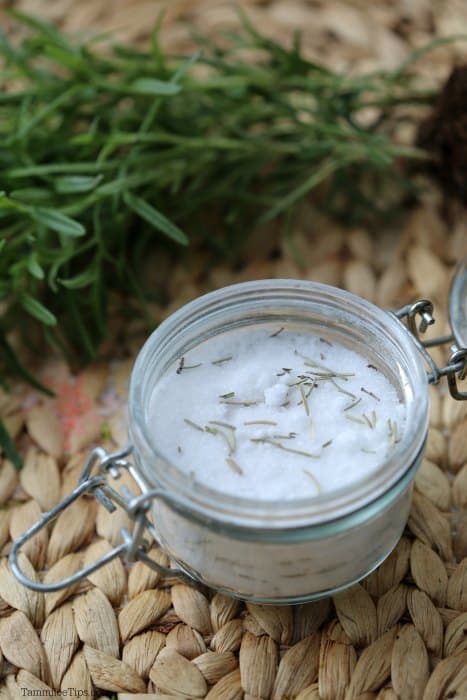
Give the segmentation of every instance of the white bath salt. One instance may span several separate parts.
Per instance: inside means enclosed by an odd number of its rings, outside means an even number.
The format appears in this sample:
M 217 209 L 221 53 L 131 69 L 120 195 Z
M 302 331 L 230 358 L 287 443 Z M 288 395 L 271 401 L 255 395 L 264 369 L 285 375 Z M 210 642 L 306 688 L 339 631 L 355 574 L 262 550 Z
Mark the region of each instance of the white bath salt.
M 163 455 L 197 482 L 223 493 L 259 500 L 294 499 L 315 496 L 349 485 L 369 474 L 386 460 L 399 441 L 404 430 L 405 410 L 393 386 L 380 370 L 361 355 L 339 344 L 302 332 L 263 328 L 230 331 L 202 343 L 174 364 L 157 383 L 150 401 L 149 418 L 155 444 Z

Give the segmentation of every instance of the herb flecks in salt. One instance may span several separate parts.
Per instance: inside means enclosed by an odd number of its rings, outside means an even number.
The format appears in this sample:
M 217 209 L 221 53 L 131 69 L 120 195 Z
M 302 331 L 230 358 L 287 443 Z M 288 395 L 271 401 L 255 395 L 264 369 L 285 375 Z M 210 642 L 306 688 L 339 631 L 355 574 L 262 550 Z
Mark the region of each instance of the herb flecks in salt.
M 238 328 L 205 341 L 175 362 L 158 382 L 152 396 L 149 413 L 153 437 L 163 453 L 186 474 L 193 473 L 195 482 L 231 495 L 262 500 L 294 500 L 350 486 L 380 466 L 399 442 L 405 426 L 405 408 L 384 372 L 369 364 L 367 359 L 335 342 L 331 343 L 319 337 L 281 327 L 268 326 L 264 328 Z
M 184 418 L 184 422 L 191 427 L 195 429 L 200 432 L 204 432 L 204 428 L 193 421 L 189 420 L 191 419 Z
M 216 360 L 212 361 L 211 362 L 212 365 L 221 365 L 232 360 L 233 358 L 232 354 L 227 356 L 223 357 Z
M 276 331 L 271 334 L 270 335 L 271 338 L 278 337 L 285 329 L 285 327 L 281 327 Z
M 364 387 L 361 387 L 360 391 L 370 396 L 377 401 L 380 402 L 381 400 L 374 392 L 370 391 Z
M 183 371 L 193 369 L 200 367 L 203 363 L 198 363 L 190 365 L 185 364 L 185 357 L 181 357 L 177 368 L 176 370 L 176 374 L 181 374 L 182 372 Z

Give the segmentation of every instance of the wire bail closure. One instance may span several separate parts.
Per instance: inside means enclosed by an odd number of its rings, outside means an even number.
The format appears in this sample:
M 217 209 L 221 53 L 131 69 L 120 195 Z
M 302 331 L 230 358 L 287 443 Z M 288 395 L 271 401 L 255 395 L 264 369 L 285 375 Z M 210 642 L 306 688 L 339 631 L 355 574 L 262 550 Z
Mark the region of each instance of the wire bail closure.
M 38 521 L 15 540 L 9 554 L 9 560 L 11 571 L 22 584 L 33 590 L 41 592 L 53 592 L 70 586 L 82 580 L 120 555 L 124 556 L 128 561 L 142 561 L 163 576 L 174 576 L 180 578 L 187 583 L 193 584 L 193 579 L 180 569 L 166 567 L 153 560 L 147 553 L 152 542 L 159 544 L 155 528 L 148 518 L 147 513 L 154 498 L 160 498 L 170 503 L 173 499 L 165 492 L 160 489 L 146 489 L 138 475 L 135 468 L 127 458 L 134 448 L 130 445 L 119 451 L 110 454 L 101 447 L 96 447 L 91 453 L 81 473 L 77 486 L 51 510 L 44 513 Z M 117 506 L 121 506 L 135 523 L 133 534 L 123 527 L 121 531 L 122 543 L 95 561 L 68 577 L 55 582 L 43 583 L 32 580 L 23 572 L 19 564 L 18 557 L 21 547 L 75 501 L 84 494 L 92 494 L 110 512 L 115 511 Z M 123 469 L 127 470 L 143 492 L 135 497 L 125 485 L 117 491 L 107 483 L 107 473 L 116 479 L 120 478 Z M 98 473 L 93 475 L 96 466 Z
M 426 348 L 442 345 L 454 341 L 454 335 L 440 336 L 430 340 L 424 340 L 420 337 L 426 332 L 427 328 L 435 323 L 433 312 L 433 302 L 423 299 L 407 305 L 392 313 L 401 323 L 405 318 L 407 325 L 401 324 L 410 333 L 413 341 L 425 360 L 430 369 L 427 374 L 428 384 L 438 384 L 442 377 L 446 375 L 450 394 L 456 400 L 467 400 L 467 392 L 459 391 L 458 380 L 463 380 L 467 374 L 467 348 L 458 348 L 455 344 L 451 344 L 451 354 L 446 365 L 442 367 L 438 367 Z

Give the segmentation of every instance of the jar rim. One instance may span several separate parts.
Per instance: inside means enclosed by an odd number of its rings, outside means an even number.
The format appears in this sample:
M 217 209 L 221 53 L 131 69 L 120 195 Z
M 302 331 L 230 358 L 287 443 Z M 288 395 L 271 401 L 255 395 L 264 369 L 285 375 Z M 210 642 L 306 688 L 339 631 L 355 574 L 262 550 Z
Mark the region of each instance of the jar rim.
M 380 495 L 391 488 L 411 466 L 421 451 L 426 438 L 428 422 L 428 393 L 426 373 L 421 357 L 406 328 L 396 317 L 364 299 L 339 288 L 312 281 L 287 279 L 267 279 L 230 285 L 205 294 L 183 306 L 162 322 L 146 341 L 138 355 L 131 375 L 129 395 L 129 431 L 134 447 L 136 461 L 146 480 L 152 486 L 159 486 L 167 492 L 169 501 L 184 512 L 210 521 L 264 529 L 299 527 L 327 522 L 356 511 L 373 501 Z M 273 309 L 282 301 L 320 304 L 335 315 L 340 307 L 393 344 L 402 355 L 407 365 L 407 372 L 400 375 L 401 387 L 411 399 L 406 404 L 406 420 L 401 439 L 389 457 L 366 477 L 361 478 L 348 486 L 306 498 L 277 501 L 244 498 L 212 489 L 200 483 L 188 480 L 185 473 L 159 450 L 153 438 L 147 418 L 148 392 L 148 370 L 159 345 L 164 342 L 169 345 L 175 338 L 201 320 L 215 314 L 231 312 L 242 304 L 249 310 L 253 307 Z

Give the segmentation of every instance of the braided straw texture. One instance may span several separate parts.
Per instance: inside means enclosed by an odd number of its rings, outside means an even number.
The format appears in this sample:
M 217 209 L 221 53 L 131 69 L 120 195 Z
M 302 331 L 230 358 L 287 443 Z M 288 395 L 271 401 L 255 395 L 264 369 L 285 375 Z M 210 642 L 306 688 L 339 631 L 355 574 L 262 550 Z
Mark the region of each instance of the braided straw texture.
M 112 451 L 126 442 L 125 408 L 128 374 L 144 338 L 141 323 L 113 321 L 120 329 L 119 348 L 104 348 L 107 359 L 74 376 L 60 359 L 51 359 L 44 365 L 41 376 L 57 390 L 54 400 L 18 386 L 12 395 L 0 394 L 0 415 L 26 456 L 24 469 L 19 473 L 3 458 L 0 471 L 0 698 L 15 699 L 29 695 L 59 697 L 58 691 L 73 688 L 76 696 L 108 698 L 205 698 L 215 700 L 441 700 L 467 698 L 467 403 L 455 403 L 442 388 L 430 388 L 431 418 L 426 456 L 416 479 L 412 510 L 405 534 L 388 560 L 362 583 L 332 599 L 295 607 L 270 607 L 239 603 L 219 594 L 189 588 L 173 578 L 163 578 L 140 563 L 127 567 L 117 559 L 73 589 L 45 595 L 24 589 L 10 573 L 6 559 L 12 540 L 74 487 L 89 448 L 98 442 Z M 166 277 L 170 306 L 152 308 L 158 321 L 194 296 L 225 284 L 264 277 L 305 278 L 341 286 L 384 307 L 395 307 L 419 296 L 433 299 L 437 306 L 436 334 L 447 333 L 446 300 L 454 264 L 467 252 L 466 214 L 459 205 L 450 205 L 447 215 L 438 191 L 427 183 L 421 206 L 408 212 L 399 228 L 371 234 L 364 229 L 345 230 L 323 217 L 306 216 L 294 238 L 294 252 L 274 235 L 252 237 L 245 266 L 234 272 L 226 266 L 208 267 L 201 253 Z M 413 47 L 436 34 L 459 33 L 467 21 L 463 2 L 309 2 L 243 2 L 262 30 L 288 41 L 295 27 L 302 27 L 307 51 L 338 66 L 368 67 L 395 64 Z M 22 0 L 13 6 L 56 20 L 69 30 L 117 28 L 122 39 L 141 42 L 162 5 L 166 6 L 164 41 L 178 48 L 189 48 L 188 32 L 182 20 L 194 21 L 209 33 L 237 22 L 226 2 L 174 0 L 169 4 L 144 0 L 91 0 L 48 2 L 44 0 Z M 113 547 L 128 519 L 120 510 L 111 516 L 91 499 L 83 498 L 25 547 L 21 564 L 31 577 L 51 581 L 67 576 Z M 447 74 L 454 48 L 436 52 L 424 68 L 436 77 Z M 150 556 L 167 565 L 166 555 L 154 546 Z M 439 363 L 446 359 L 445 350 L 435 349 L 432 354 Z

